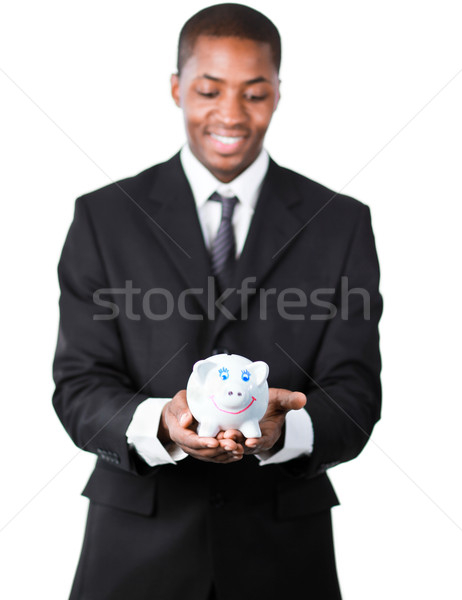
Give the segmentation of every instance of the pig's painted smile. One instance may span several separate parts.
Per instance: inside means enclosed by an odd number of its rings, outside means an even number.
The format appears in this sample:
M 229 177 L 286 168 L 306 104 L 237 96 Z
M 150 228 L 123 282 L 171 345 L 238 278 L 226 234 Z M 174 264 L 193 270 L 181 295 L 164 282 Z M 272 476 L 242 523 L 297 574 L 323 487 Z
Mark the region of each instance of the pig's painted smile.
M 216 402 L 215 401 L 215 397 L 212 395 L 210 398 L 215 407 L 222 412 L 224 412 L 228 414 L 239 414 L 245 412 L 256 400 L 256 398 L 252 396 L 251 398 L 252 398 L 249 404 L 244 408 L 240 410 L 235 412 L 226 410 L 218 406 Z

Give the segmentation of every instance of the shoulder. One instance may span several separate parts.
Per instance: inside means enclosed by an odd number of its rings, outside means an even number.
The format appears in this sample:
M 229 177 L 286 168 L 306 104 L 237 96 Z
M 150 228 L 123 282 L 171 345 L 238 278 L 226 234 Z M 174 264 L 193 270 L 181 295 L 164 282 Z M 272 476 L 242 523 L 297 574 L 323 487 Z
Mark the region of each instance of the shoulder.
M 279 165 L 271 159 L 268 174 L 277 188 L 280 195 L 289 196 L 298 203 L 298 210 L 302 212 L 306 218 L 318 214 L 325 213 L 324 218 L 330 218 L 354 220 L 369 212 L 369 208 L 364 202 L 335 190 L 331 189 L 324 185 L 288 168 Z
M 96 210 L 100 207 L 113 210 L 123 204 L 137 203 L 144 200 L 158 180 L 167 176 L 174 181 L 181 171 L 181 165 L 178 153 L 168 160 L 150 167 L 132 176 L 114 181 L 102 187 L 82 195 L 77 200 L 77 204 L 88 206 L 90 210 Z

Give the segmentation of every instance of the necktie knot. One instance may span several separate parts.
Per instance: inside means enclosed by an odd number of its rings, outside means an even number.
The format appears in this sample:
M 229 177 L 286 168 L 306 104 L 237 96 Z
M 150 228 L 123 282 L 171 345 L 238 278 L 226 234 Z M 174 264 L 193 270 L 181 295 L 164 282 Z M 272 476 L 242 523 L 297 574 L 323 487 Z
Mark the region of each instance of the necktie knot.
M 223 196 L 216 192 L 209 199 L 215 201 L 222 203 L 222 220 L 231 220 L 236 205 L 239 201 L 236 196 L 230 197 Z

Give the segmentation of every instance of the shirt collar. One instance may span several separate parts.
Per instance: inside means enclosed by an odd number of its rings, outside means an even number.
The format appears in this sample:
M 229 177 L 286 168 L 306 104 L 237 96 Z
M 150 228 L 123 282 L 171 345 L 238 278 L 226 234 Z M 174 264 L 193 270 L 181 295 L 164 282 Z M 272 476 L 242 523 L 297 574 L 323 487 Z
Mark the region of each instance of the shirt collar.
M 198 208 L 204 205 L 215 190 L 221 194 L 227 196 L 237 196 L 240 202 L 253 210 L 256 204 L 262 183 L 267 171 L 269 164 L 269 156 L 266 150 L 262 149 L 260 153 L 253 163 L 244 171 L 229 183 L 224 183 L 218 180 L 193 154 L 188 144 L 185 144 L 181 150 L 180 155 L 181 164 L 191 187 L 196 204 Z

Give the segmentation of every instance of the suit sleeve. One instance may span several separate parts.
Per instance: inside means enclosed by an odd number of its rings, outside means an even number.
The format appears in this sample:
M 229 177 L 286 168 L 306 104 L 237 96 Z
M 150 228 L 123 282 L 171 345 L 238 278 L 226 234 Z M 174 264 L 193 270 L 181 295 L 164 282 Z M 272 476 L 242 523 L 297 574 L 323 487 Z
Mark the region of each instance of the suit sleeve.
M 313 422 L 314 439 L 312 456 L 293 461 L 290 467 L 294 474 L 311 477 L 321 473 L 331 467 L 354 458 L 362 451 L 380 417 L 381 405 L 381 360 L 379 346 L 379 321 L 382 315 L 383 303 L 379 288 L 379 268 L 369 208 L 361 204 L 361 209 L 349 248 L 346 254 L 336 292 L 335 315 L 328 320 L 312 371 L 305 373 L 309 380 L 306 408 Z
M 127 372 L 124 350 L 116 319 L 98 319 L 98 305 L 93 301 L 95 290 L 108 287 L 104 266 L 85 203 L 85 198 L 79 198 L 76 203 L 74 217 L 64 245 L 58 267 L 58 275 L 60 287 L 60 315 L 57 345 L 53 365 L 53 376 L 55 384 L 53 404 L 59 418 L 75 444 L 82 449 L 95 453 L 102 459 L 114 464 L 127 471 L 140 472 L 135 452 L 129 449 L 125 433 L 138 404 L 149 396 L 136 389 Z

